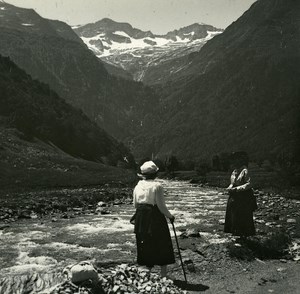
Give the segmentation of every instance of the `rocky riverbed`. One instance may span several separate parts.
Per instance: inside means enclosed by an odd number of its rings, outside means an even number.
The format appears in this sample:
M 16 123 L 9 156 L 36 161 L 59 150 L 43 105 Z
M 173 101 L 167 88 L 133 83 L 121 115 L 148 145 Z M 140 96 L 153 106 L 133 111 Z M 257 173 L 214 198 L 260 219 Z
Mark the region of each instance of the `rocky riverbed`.
M 65 266 L 84 260 L 91 260 L 98 269 L 105 268 L 112 270 L 120 264 L 135 265 L 135 240 L 129 220 L 134 211 L 131 202 L 132 189 L 120 186 L 76 189 L 69 190 L 65 189 L 27 193 L 2 200 L 0 212 L 0 261 L 2 265 L 0 273 L 0 293 L 36 293 L 63 281 L 62 271 Z M 199 285 L 198 289 L 190 289 L 212 293 L 265 293 L 285 289 L 285 293 L 295 293 L 294 288 L 299 286 L 299 276 L 300 200 L 286 199 L 283 195 L 260 191 L 256 191 L 259 208 L 255 214 L 255 219 L 258 235 L 247 242 L 238 242 L 229 235 L 222 233 L 227 196 L 223 189 L 202 187 L 184 182 L 163 180 L 162 183 L 165 187 L 167 204 L 176 218 L 175 224 L 188 279 L 190 285 Z M 184 280 L 178 258 L 176 264 L 170 266 L 169 276 L 174 280 Z

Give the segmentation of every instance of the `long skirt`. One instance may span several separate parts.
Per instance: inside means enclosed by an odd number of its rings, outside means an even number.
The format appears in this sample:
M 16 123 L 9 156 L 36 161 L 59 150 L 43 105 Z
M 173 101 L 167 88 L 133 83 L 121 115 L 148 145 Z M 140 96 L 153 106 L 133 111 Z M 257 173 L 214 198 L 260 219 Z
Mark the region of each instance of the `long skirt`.
M 148 267 L 151 267 L 155 265 L 164 265 L 171 264 L 175 262 L 174 252 L 171 238 L 167 221 L 165 217 L 159 210 L 157 206 L 147 205 L 143 205 L 137 208 L 135 220 L 135 229 L 137 248 L 137 263 L 140 265 L 144 265 Z
M 253 200 L 248 195 L 244 194 L 240 194 L 238 192 L 234 195 L 230 195 L 228 199 L 226 211 L 225 220 L 224 232 L 231 233 L 236 236 L 241 236 L 245 237 L 255 235 L 255 229 L 253 217 L 253 210 L 255 209 L 255 205 L 253 204 Z

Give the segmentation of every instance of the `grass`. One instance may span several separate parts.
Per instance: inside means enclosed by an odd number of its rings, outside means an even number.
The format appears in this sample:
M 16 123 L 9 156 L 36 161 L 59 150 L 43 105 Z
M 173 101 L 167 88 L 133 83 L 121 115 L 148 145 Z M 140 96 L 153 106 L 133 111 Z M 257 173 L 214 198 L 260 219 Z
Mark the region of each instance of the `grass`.
M 0 197 L 11 191 L 24 191 L 49 188 L 62 187 L 76 187 L 91 186 L 108 184 L 121 184 L 130 185 L 134 183 L 135 179 L 135 173 L 131 170 L 122 169 L 72 157 L 50 144 L 46 144 L 37 140 L 27 141 L 20 137 L 17 131 L 13 129 L 8 129 L 0 128 L 0 187 L 1 185 Z

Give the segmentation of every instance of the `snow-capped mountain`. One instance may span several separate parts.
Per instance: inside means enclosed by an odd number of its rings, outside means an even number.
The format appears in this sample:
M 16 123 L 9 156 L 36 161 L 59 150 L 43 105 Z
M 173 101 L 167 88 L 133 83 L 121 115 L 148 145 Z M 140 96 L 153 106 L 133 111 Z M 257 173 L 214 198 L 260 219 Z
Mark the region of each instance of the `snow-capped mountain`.
M 209 25 L 195 23 L 195 24 L 176 30 L 169 32 L 164 35 L 156 35 L 149 31 L 144 31 L 134 28 L 129 23 L 119 23 L 107 18 L 95 23 L 73 27 L 74 30 L 94 54 L 103 61 L 119 67 L 131 73 L 134 79 L 146 82 L 147 71 L 154 66 L 160 65 L 170 60 L 176 59 L 198 50 L 209 40 L 223 31 Z M 182 64 L 181 66 L 172 70 L 181 70 Z
M 154 92 L 140 83 L 113 77 L 108 73 L 103 64 L 86 46 L 70 26 L 60 21 L 55 21 L 43 18 L 32 9 L 26 9 L 2 2 L 0 2 L 0 55 L 8 57 L 22 69 L 32 76 L 32 78 L 47 84 L 61 97 L 69 104 L 83 111 L 88 117 L 111 135 L 120 140 L 126 140 L 140 129 L 140 121 L 154 104 L 156 97 Z M 2 90 L 0 85 L 0 100 L 2 97 Z M 119 69 L 110 66 L 111 71 Z M 76 120 L 74 122 L 76 129 Z

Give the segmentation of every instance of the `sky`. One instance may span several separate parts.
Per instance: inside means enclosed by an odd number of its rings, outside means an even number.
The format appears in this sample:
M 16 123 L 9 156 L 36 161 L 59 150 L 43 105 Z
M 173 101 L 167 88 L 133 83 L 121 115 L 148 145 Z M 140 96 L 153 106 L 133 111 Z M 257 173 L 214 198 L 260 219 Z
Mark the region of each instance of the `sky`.
M 119 22 L 128 22 L 134 27 L 138 28 L 145 31 L 150 30 L 156 34 L 164 34 L 171 30 L 178 29 L 196 22 L 209 24 L 219 28 L 225 28 L 242 15 L 257 0 L 5 0 L 5 2 L 21 7 L 28 8 L 32 8 L 44 18 L 55 19 L 63 21 L 71 25 L 77 25 L 95 22 L 103 18 L 107 17 Z

